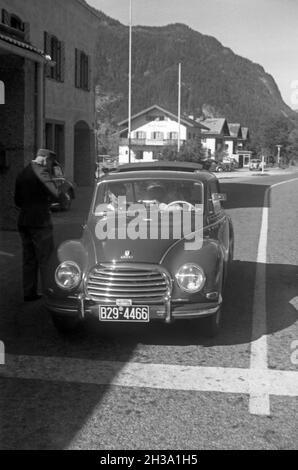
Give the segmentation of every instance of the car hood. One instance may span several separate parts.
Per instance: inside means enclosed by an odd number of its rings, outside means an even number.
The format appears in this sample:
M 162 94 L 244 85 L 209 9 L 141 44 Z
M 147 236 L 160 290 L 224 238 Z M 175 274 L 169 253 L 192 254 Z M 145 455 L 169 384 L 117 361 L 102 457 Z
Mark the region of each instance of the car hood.
M 124 239 L 120 239 L 116 236 L 115 239 L 108 238 L 101 240 L 96 234 L 96 223 L 94 220 L 88 227 L 89 236 L 91 236 L 94 249 L 95 258 L 94 262 L 97 263 L 123 262 L 150 263 L 159 263 L 171 248 L 188 235 L 193 232 L 192 230 L 186 231 L 180 237 L 176 236 L 175 238 L 171 236 L 164 239 L 160 236 L 156 239 L 138 239 L 134 240 L 127 237 Z M 197 238 L 201 240 L 203 231 L 202 229 L 198 231 Z M 191 240 L 185 240 L 185 244 L 189 246 L 193 239 Z M 196 245 L 196 249 L 199 249 L 201 246 Z

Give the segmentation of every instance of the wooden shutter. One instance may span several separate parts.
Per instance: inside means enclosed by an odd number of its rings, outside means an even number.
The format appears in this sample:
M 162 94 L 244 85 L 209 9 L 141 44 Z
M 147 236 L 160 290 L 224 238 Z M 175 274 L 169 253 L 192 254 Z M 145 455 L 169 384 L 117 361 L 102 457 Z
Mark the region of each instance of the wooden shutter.
M 65 42 L 62 41 L 61 44 L 61 71 L 60 76 L 61 82 L 64 82 L 65 80 Z
M 8 26 L 10 26 L 10 14 L 6 11 L 8 10 L 2 9 L 2 20 L 3 24 L 4 24 Z
M 91 59 L 91 58 L 88 54 L 87 59 L 87 68 L 88 72 L 87 87 L 88 91 L 92 90 L 91 89 L 92 76 Z
M 44 32 L 44 50 L 47 55 L 50 55 L 53 60 L 52 54 L 51 45 L 51 35 L 46 32 Z M 48 64 L 45 68 L 45 75 L 47 78 L 51 78 L 51 68 Z
M 54 42 L 56 51 L 56 59 L 57 63 L 56 68 L 56 77 L 55 77 L 57 81 L 61 81 L 62 62 L 62 45 L 61 41 L 60 41 L 56 39 Z
M 77 49 L 75 49 L 75 86 L 79 88 L 80 86 L 80 67 L 80 55 L 81 55 L 79 50 Z
M 29 22 L 25 22 L 24 25 L 24 38 L 26 42 L 30 42 L 30 24 Z

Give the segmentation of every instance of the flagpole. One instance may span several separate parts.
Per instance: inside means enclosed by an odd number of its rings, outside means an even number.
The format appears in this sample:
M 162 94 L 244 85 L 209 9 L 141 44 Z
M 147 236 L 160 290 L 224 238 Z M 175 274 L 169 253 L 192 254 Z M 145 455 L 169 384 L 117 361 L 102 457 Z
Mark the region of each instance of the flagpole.
M 128 134 L 129 154 L 129 163 L 131 163 L 131 141 L 132 125 L 131 121 L 132 115 L 132 0 L 130 0 L 129 26 L 129 93 L 128 114 L 128 122 L 129 120 L 128 127 Z
M 181 144 L 181 63 L 179 63 L 179 74 L 178 93 L 178 152 L 180 152 Z

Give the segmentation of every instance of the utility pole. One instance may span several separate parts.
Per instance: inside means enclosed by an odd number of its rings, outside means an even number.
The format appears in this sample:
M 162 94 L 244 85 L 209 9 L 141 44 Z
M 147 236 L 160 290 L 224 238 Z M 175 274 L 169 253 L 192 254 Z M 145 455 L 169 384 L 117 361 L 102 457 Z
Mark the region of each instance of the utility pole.
M 131 121 L 132 115 L 132 0 L 130 0 L 129 26 L 129 93 L 128 114 L 128 136 L 129 158 L 129 163 L 131 163 L 131 141 L 132 125 Z
M 178 152 L 180 152 L 181 146 L 181 77 L 182 79 L 181 74 L 182 74 L 181 69 L 181 63 L 179 63 L 179 72 L 178 91 Z
M 278 145 L 276 146 L 278 150 L 277 162 L 278 166 L 280 165 L 280 161 L 281 151 L 282 145 Z

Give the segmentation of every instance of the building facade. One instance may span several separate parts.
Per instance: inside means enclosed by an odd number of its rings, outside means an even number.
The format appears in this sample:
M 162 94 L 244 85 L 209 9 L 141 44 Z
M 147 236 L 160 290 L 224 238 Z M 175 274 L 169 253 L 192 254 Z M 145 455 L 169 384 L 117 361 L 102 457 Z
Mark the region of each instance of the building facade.
M 0 105 L 0 195 L 2 201 L 0 227 L 12 228 L 15 223 L 16 213 L 12 199 L 15 177 L 32 158 L 38 148 L 45 147 L 54 150 L 57 154 L 57 158 L 64 167 L 66 176 L 74 180 L 79 186 L 91 185 L 94 173 L 95 155 L 95 94 L 94 67 L 97 32 L 100 26 L 99 17 L 83 0 L 0 0 L 0 78 L 2 93 L 5 97 Z
M 194 120 L 183 117 L 179 126 L 178 116 L 157 105 L 153 106 L 140 112 L 132 117 L 132 128 L 131 141 L 129 144 L 128 133 L 128 120 L 124 120 L 118 124 L 120 128 L 119 159 L 120 164 L 129 163 L 129 152 L 131 162 L 144 162 L 153 161 L 158 159 L 164 147 L 173 146 L 177 148 L 178 144 L 179 134 L 180 132 L 180 141 L 181 145 L 187 141 L 192 140 L 200 139 L 202 130 L 207 128 Z
M 227 158 L 236 160 L 240 168 L 249 166 L 252 155 L 248 148 L 250 137 L 249 129 L 246 127 L 242 127 L 240 123 L 228 123 L 226 119 L 222 118 L 209 118 L 201 122 L 210 129 L 208 130 L 202 130 L 202 145 L 206 152 L 206 157 L 222 160 L 223 158 Z
M 208 128 L 202 131 L 202 146 L 206 151 L 206 156 L 210 158 L 216 158 L 217 154 L 225 150 L 225 143 L 230 137 L 230 133 L 228 124 L 225 118 L 208 118 L 201 122 Z

